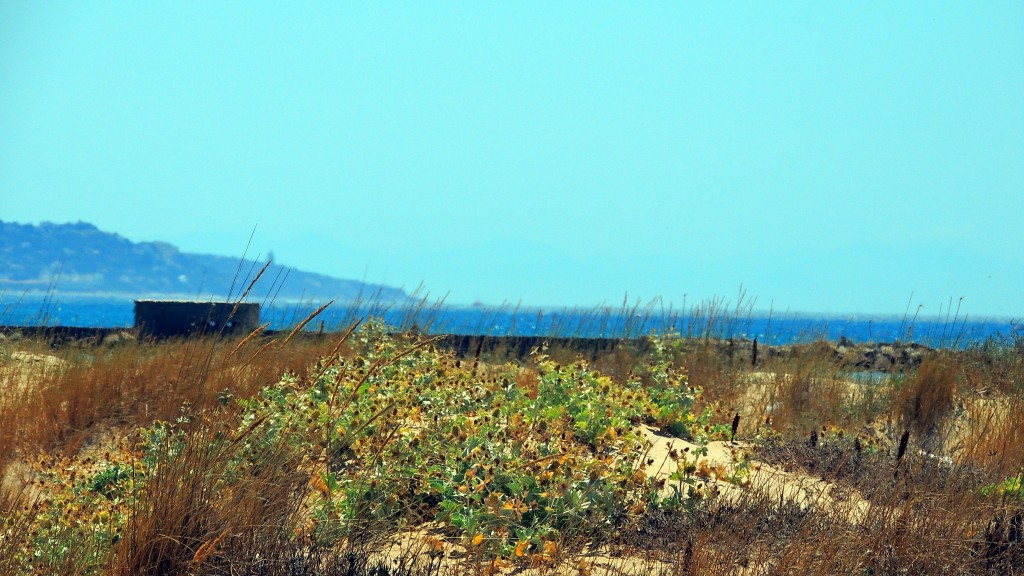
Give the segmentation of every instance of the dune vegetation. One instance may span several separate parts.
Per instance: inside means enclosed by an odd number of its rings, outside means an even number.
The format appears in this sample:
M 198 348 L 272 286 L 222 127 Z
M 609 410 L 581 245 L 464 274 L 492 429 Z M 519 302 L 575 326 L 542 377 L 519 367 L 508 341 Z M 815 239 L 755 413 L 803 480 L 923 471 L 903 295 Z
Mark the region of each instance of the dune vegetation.
M 525 355 L 490 349 L 461 355 L 427 334 L 394 331 L 371 318 L 330 333 L 255 333 L 236 339 L 204 337 L 159 341 L 126 339 L 110 344 L 65 343 L 54 348 L 45 338 L 6 337 L 0 341 L 0 574 L 204 575 L 629 574 L 1018 574 L 1024 571 L 1024 344 L 1008 340 L 958 349 L 925 349 L 916 363 L 895 365 L 889 372 L 865 374 L 845 361 L 833 342 L 809 341 L 754 360 L 713 338 L 668 334 L 644 336 L 642 346 L 621 345 L 585 355 L 568 343 L 537 346 Z

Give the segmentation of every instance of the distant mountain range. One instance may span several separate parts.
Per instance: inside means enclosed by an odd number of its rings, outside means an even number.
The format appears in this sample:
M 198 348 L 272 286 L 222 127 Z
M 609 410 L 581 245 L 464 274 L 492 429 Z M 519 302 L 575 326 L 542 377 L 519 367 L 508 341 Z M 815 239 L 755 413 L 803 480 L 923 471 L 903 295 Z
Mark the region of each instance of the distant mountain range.
M 216 299 L 237 298 L 265 263 L 237 258 L 181 252 L 176 246 L 162 242 L 133 242 L 116 234 L 102 231 L 88 223 L 30 225 L 0 221 L 0 290 L 11 296 L 26 293 L 54 293 L 64 295 Z M 280 301 L 302 299 L 377 300 L 388 301 L 405 297 L 400 289 L 294 270 L 272 263 L 249 293 L 252 299 L 275 298 Z

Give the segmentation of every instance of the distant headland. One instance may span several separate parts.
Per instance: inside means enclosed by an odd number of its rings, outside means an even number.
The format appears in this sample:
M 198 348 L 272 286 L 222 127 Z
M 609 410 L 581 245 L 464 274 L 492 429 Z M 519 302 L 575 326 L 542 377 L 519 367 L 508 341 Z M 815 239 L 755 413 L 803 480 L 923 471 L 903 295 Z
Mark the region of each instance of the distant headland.
M 102 231 L 92 224 L 83 222 L 60 224 L 46 222 L 36 225 L 0 221 L 0 293 L 6 292 L 9 297 L 22 294 L 50 294 L 80 297 L 152 297 L 206 299 L 223 299 L 240 295 L 266 263 L 250 259 L 182 252 L 176 246 L 163 242 L 133 242 L 115 233 Z M 372 299 L 387 301 L 404 298 L 402 289 L 296 270 L 272 263 L 250 290 L 251 297 L 284 300 L 335 299 L 343 300 Z

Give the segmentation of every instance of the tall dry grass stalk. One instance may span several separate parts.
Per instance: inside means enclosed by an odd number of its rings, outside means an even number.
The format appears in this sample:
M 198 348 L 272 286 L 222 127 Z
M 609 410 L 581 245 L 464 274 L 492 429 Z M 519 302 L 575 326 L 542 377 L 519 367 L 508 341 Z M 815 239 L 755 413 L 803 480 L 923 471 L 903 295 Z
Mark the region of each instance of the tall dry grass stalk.
M 237 572 L 252 573 L 280 571 L 285 568 L 296 551 L 292 540 L 299 529 L 306 495 L 309 491 L 306 478 L 301 472 L 304 456 L 279 443 L 261 444 L 258 453 L 246 452 L 244 457 L 249 464 L 236 471 L 244 444 L 241 437 L 226 441 L 218 433 L 224 423 L 200 421 L 187 425 L 181 447 L 168 441 L 157 455 L 154 473 L 131 505 L 131 514 L 121 544 L 116 548 L 110 573 L 121 576 L 206 573 Z M 243 430 L 240 435 L 258 435 L 260 422 Z
M 894 401 L 898 417 L 903 427 L 912 430 L 930 450 L 937 449 L 942 440 L 941 427 L 953 409 L 957 385 L 957 367 L 950 361 L 938 356 L 929 356 L 923 360 L 915 373 L 905 380 L 894 396 Z
M 0 482 L 0 574 L 14 574 L 20 569 L 22 562 L 22 554 L 29 548 L 33 518 L 39 511 L 38 500 L 27 490 L 28 484 L 0 478 L 7 481 Z
M 263 337 L 250 337 L 244 342 L 208 337 L 154 342 L 143 340 L 93 348 L 63 348 L 55 351 L 45 350 L 58 360 L 53 369 L 27 372 L 16 364 L 0 365 L 0 382 L 7 391 L 0 405 L 0 466 L 6 465 L 18 452 L 27 454 L 56 449 L 72 453 L 102 428 L 123 426 L 146 426 L 157 420 L 173 420 L 186 404 L 197 410 L 217 406 L 225 393 L 245 397 L 274 382 L 285 372 L 303 376 L 316 365 L 319 358 L 330 351 L 330 343 L 321 339 L 296 338 L 286 346 L 266 346 Z
M 963 421 L 950 444 L 950 451 L 960 463 L 980 467 L 998 476 L 1011 476 L 1024 470 L 1024 397 L 1019 395 L 982 397 L 977 395 L 966 398 Z

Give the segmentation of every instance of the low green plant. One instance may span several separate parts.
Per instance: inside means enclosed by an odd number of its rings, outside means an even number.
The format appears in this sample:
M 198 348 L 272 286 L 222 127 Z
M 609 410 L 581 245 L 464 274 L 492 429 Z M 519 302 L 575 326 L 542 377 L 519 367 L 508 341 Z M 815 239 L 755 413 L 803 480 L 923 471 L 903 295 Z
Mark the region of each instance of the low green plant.
M 638 517 L 652 501 L 650 484 L 639 468 L 646 446 L 635 425 L 652 423 L 693 437 L 705 435 L 707 413 L 700 418 L 689 413 L 697 392 L 687 387 L 685 376 L 666 364 L 656 365 L 649 380 L 633 379 L 622 385 L 591 369 L 585 361 L 562 366 L 538 355 L 536 382 L 524 382 L 519 367 L 510 364 L 482 378 L 438 350 L 422 345 L 404 351 L 373 322 L 356 334 L 357 355 L 325 362 L 309 382 L 288 376 L 250 400 L 240 400 L 242 428 L 261 422 L 263 431 L 248 438 L 247 445 L 278 438 L 310 453 L 309 483 L 315 493 L 307 538 L 323 546 L 338 541 L 371 524 L 396 528 L 434 520 L 451 536 L 505 556 L 521 552 L 524 540 L 537 547 L 556 538 L 597 534 Z
M 125 483 L 133 477 L 133 471 L 129 468 L 121 464 L 114 463 L 109 466 L 98 473 L 89 481 L 88 486 L 91 491 L 102 495 L 108 499 L 115 499 L 123 492 Z
M 42 474 L 43 480 L 49 488 L 48 497 L 39 501 L 35 507 L 35 528 L 31 533 L 31 541 L 26 543 L 29 552 L 20 568 L 25 574 L 50 573 L 65 573 L 84 574 L 99 573 L 99 568 L 107 563 L 111 547 L 119 540 L 126 511 L 123 492 L 131 482 L 131 474 L 116 466 L 104 470 L 94 476 L 79 476 L 72 465 L 62 473 L 50 472 Z
M 1024 501 L 1024 469 L 1020 474 L 1007 478 L 1000 482 L 989 484 L 981 488 L 981 493 L 986 496 L 994 496 L 1011 499 L 1016 499 Z

